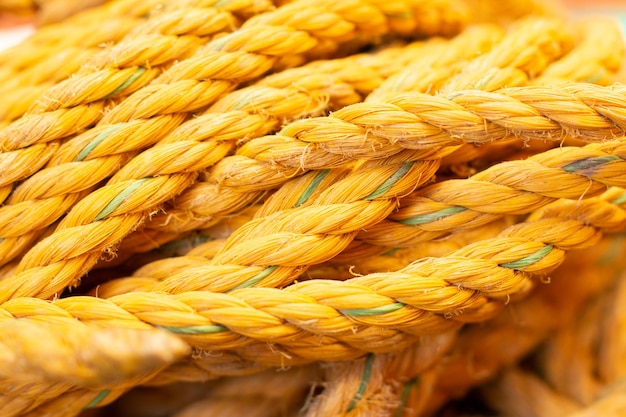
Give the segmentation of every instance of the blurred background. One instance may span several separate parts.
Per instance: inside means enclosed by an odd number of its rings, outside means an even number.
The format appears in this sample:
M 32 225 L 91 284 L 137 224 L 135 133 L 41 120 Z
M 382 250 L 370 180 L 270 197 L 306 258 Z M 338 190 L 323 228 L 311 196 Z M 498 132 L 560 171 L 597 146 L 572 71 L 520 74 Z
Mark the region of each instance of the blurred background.
M 36 9 L 36 21 L 47 23 L 57 21 L 82 9 L 94 6 L 105 2 L 107 0 L 83 0 L 79 1 L 57 0 L 0 0 L 0 51 L 18 43 L 33 33 L 35 24 L 33 13 Z M 623 27 L 626 28 L 626 0 L 555 0 L 547 3 L 554 3 L 559 4 L 574 15 L 600 14 L 613 16 L 621 21 Z M 484 0 L 488 3 L 493 0 Z M 473 0 L 478 2 L 482 0 Z M 519 0 L 523 2 L 528 0 Z

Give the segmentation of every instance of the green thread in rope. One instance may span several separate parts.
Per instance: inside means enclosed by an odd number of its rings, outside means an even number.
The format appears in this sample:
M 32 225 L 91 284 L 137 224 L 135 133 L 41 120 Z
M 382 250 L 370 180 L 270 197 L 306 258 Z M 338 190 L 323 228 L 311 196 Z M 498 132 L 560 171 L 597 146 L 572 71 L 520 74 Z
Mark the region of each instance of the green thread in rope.
M 194 235 L 186 238 L 169 242 L 157 248 L 157 251 L 172 256 L 177 253 L 178 250 L 187 246 L 194 247 L 198 245 L 215 239 L 211 237 L 204 235 Z
M 296 203 L 294 207 L 298 207 L 305 203 L 310 197 L 314 191 L 319 185 L 331 170 L 326 169 L 319 172 L 312 181 L 302 194 Z
M 249 104 L 251 100 L 261 97 L 265 94 L 265 93 L 273 91 L 269 88 L 263 88 L 265 89 L 256 90 L 251 93 L 246 95 L 244 99 L 237 103 L 233 108 L 234 110 L 238 110 L 245 106 Z
M 400 248 L 393 248 L 388 251 L 380 255 L 381 256 L 390 256 L 397 252 Z
M 120 93 L 126 89 L 136 81 L 140 77 L 145 73 L 146 69 L 147 68 L 139 66 L 135 72 L 126 80 L 120 85 L 112 92 L 104 97 L 104 99 L 110 98 Z
M 110 389 L 104 389 L 98 393 L 94 399 L 85 406 L 85 409 L 87 409 L 95 407 L 110 393 Z
M 419 377 L 416 377 L 407 382 L 404 386 L 401 394 L 400 405 L 393 417 L 401 417 L 404 413 L 409 397 L 410 393 L 413 388 L 419 381 Z
M 349 405 L 347 412 L 352 411 L 362 397 L 367 387 L 367 385 L 371 376 L 372 367 L 374 358 L 374 354 L 368 354 L 367 358 L 366 358 L 363 376 L 358 390 L 355 396 Z
M 505 268 L 522 270 L 527 267 L 537 262 L 542 259 L 546 256 L 552 251 L 553 247 L 552 245 L 546 245 L 541 249 L 533 254 L 530 255 L 516 261 L 509 262 L 504 264 L 500 264 L 500 266 Z
M 443 209 L 442 209 L 435 212 L 421 215 L 401 220 L 397 220 L 397 222 L 408 225 L 419 225 L 428 223 L 442 219 L 442 218 L 466 211 L 467 209 L 466 207 L 458 206 L 455 206 Z
M 403 303 L 398 303 L 395 303 L 383 306 L 370 308 L 365 308 L 349 309 L 339 310 L 342 314 L 350 316 L 360 317 L 381 315 L 393 312 L 398 310 L 404 307 L 406 305 Z
M 387 18 L 402 19 L 408 19 L 413 18 L 413 16 L 410 12 L 406 11 L 408 12 L 392 13 L 385 13 L 385 16 L 389 17 Z
M 623 237 L 612 236 L 610 240 L 610 245 L 600 259 L 598 260 L 596 265 L 603 267 L 603 266 L 607 266 L 614 262 L 621 254 L 623 245 Z
M 393 84 L 392 88 L 389 89 L 392 91 L 396 91 L 400 90 L 401 85 L 404 83 L 408 75 L 407 71 L 403 71 L 400 75 L 401 76 L 398 76 Z
M 96 217 L 94 221 L 100 220 L 106 217 L 110 214 L 121 205 L 125 198 L 127 197 L 135 191 L 149 179 L 145 178 L 135 181 L 109 202 L 100 212 Z
M 213 8 L 217 8 L 222 7 L 229 3 L 231 1 L 229 0 L 220 0 L 218 1 L 212 5 Z
M 590 77 L 585 80 L 583 80 L 587 83 L 592 83 L 594 84 L 601 80 L 604 75 L 602 72 L 599 72 Z
M 233 35 L 233 33 L 223 36 L 216 40 L 216 41 L 212 49 L 212 51 L 221 51 L 222 49 L 228 42 Z
M 118 123 L 112 125 L 100 134 L 86 146 L 84 147 L 75 159 L 76 163 L 77 162 L 83 161 L 90 153 L 96 147 L 114 132 L 122 126 L 127 123 Z
M 196 326 L 175 327 L 169 326 L 157 326 L 163 329 L 176 334 L 191 335 L 197 335 L 219 333 L 227 330 L 226 326 L 218 325 L 200 325 Z
M 274 266 L 270 266 L 266 268 L 253 277 L 241 284 L 237 286 L 231 290 L 227 291 L 227 293 L 238 289 L 248 288 L 254 286 L 259 282 L 266 277 L 279 266 L 275 265 Z
M 626 193 L 624 193 L 612 201 L 611 202 L 612 204 L 617 205 L 621 205 L 626 203 Z
M 603 164 L 614 161 L 621 160 L 621 158 L 615 155 L 607 155 L 605 156 L 588 158 L 573 162 L 561 168 L 567 172 L 574 172 L 582 170 L 591 169 Z
M 373 200 L 383 195 L 389 191 L 395 183 L 399 181 L 411 168 L 415 162 L 406 162 L 389 178 L 371 194 L 363 198 L 363 200 Z

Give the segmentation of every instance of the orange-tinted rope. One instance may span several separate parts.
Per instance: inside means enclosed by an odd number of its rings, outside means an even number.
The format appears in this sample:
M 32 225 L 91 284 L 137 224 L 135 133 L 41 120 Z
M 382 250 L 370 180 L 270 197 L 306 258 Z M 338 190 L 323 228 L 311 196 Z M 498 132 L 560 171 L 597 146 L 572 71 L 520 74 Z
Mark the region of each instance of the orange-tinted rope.
M 261 26 L 271 22 L 283 23 L 286 19 L 292 25 L 308 25 L 299 19 L 312 12 L 319 14 L 320 10 L 314 7 L 303 8 L 299 3 L 292 3 L 257 19 L 250 19 L 241 29 L 232 35 L 214 40 L 203 49 L 208 55 L 198 54 L 193 58 L 176 63 L 155 80 L 155 84 L 130 96 L 106 114 L 101 122 L 108 124 L 115 122 L 127 123 L 137 119 L 155 116 L 161 111 L 168 118 L 170 113 L 193 110 L 209 104 L 225 91 L 234 88 L 240 81 L 258 76 L 269 69 L 280 56 L 302 53 L 317 46 L 316 36 L 322 39 L 350 39 L 360 32 L 359 24 L 367 29 L 369 36 L 384 30 L 386 22 L 379 10 L 365 4 L 360 8 L 354 8 L 346 15 L 353 16 L 356 25 L 341 20 L 338 14 L 322 14 L 331 18 L 327 30 L 298 31 L 289 26 Z M 121 172 L 113 178 L 110 186 L 100 189 L 81 201 L 63 221 L 58 232 L 51 239 L 59 238 L 65 240 L 73 227 L 77 227 L 94 238 L 91 245 L 81 238 L 81 249 L 77 252 L 73 249 L 65 255 L 68 259 L 64 266 L 58 263 L 61 258 L 38 261 L 30 266 L 27 255 L 18 269 L 18 273 L 36 266 L 40 276 L 45 268 L 58 277 L 59 267 L 68 269 L 63 275 L 79 278 L 94 263 L 98 255 L 97 248 L 103 250 L 115 243 L 138 226 L 146 215 L 161 203 L 172 198 L 186 188 L 195 178 L 192 172 L 179 174 L 166 168 L 152 165 L 149 172 L 133 172 L 132 178 L 125 178 L 126 172 Z M 46 102 L 40 104 L 40 111 L 58 109 L 67 104 L 48 96 Z M 198 74 L 199 66 L 209 58 L 214 59 L 220 57 L 224 59 L 224 63 L 206 67 Z M 127 198 L 127 194 L 140 199 L 141 203 L 127 201 L 119 208 L 115 198 Z M 100 237 L 94 228 L 115 228 L 114 234 Z M 363 21 L 362 10 L 379 15 L 379 19 Z M 102 201 L 103 195 L 108 202 L 100 206 L 96 213 L 91 213 L 95 207 L 90 200 Z M 218 75 L 216 71 L 220 72 L 225 79 L 212 82 L 197 81 Z M 174 92 L 177 99 L 176 104 L 162 96 Z M 80 95 L 73 94 L 71 104 L 80 104 Z M 180 88 L 184 88 L 189 100 L 182 99 Z M 17 136 L 13 130 L 10 143 Z M 141 186 L 142 193 L 132 193 Z M 127 209 L 126 216 L 117 216 Z M 12 172 L 14 181 L 19 173 Z M 106 197 L 107 192 L 112 195 L 112 200 Z M 227 72 L 228 64 L 234 72 Z M 36 246 L 30 253 L 39 251 Z M 259 36 L 259 29 L 266 35 Z M 288 32 L 294 36 L 283 36 Z M 115 217 L 106 219 L 111 213 Z M 59 94 L 64 90 L 59 86 Z M 39 245 L 48 245 L 42 241 Z M 157 109 L 150 109 L 155 104 Z

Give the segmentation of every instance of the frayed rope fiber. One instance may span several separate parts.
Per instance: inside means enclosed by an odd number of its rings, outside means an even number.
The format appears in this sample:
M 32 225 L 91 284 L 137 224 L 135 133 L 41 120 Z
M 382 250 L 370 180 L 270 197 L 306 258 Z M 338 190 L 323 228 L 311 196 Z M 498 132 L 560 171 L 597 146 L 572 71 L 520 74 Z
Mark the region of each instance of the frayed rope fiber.
M 598 410 L 619 409 L 621 372 L 606 364 L 626 352 L 615 334 L 619 326 L 626 213 L 626 80 L 623 76 L 624 40 L 617 24 L 607 18 L 570 19 L 559 7 L 538 2 L 451 0 L 269 0 L 97 1 L 77 7 L 64 0 L 8 2 L 0 11 L 38 13 L 40 27 L 30 39 L 0 54 L 0 270 L 0 408 L 3 416 L 225 416 L 292 417 L 423 416 L 445 407 L 446 415 L 463 415 L 454 399 L 480 385 L 469 400 L 508 415 L 591 415 Z M 571 344 L 581 340 L 599 347 L 583 351 L 594 364 L 572 353 Z M 604 292 L 579 321 L 573 319 L 587 301 Z M 532 411 L 517 390 L 541 399 Z M 566 369 L 574 362 L 576 378 L 589 383 L 576 386 Z M 532 359 L 516 364 L 547 339 Z M 588 323 L 603 323 L 601 332 Z

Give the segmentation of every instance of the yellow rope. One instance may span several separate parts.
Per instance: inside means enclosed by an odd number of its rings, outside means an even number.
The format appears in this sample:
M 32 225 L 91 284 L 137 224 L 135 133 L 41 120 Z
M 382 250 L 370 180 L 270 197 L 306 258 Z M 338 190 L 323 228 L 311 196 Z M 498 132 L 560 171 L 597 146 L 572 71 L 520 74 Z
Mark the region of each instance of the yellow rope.
M 0 407 L 7 416 L 73 416 L 86 408 L 133 405 L 132 387 L 147 385 L 155 396 L 159 386 L 216 379 L 212 392 L 175 403 L 181 417 L 201 412 L 238 414 L 290 412 L 305 416 L 400 415 L 430 411 L 518 358 L 564 320 L 610 277 L 568 288 L 536 285 L 577 269 L 564 256 L 571 250 L 583 274 L 602 273 L 621 262 L 596 265 L 605 233 L 622 233 L 626 227 L 625 86 L 617 82 L 624 56 L 623 38 L 613 22 L 597 18 L 575 23 L 549 15 L 550 5 L 443 0 L 277 0 L 132 2 L 116 0 L 43 28 L 21 46 L 0 55 L 0 181 Z M 467 365 L 469 356 L 495 349 L 513 327 L 520 346 L 494 354 L 475 375 Z M 526 336 L 508 315 L 516 306 L 522 314 L 554 311 L 555 315 Z M 291 379 L 262 372 L 267 368 L 301 367 Z M 511 384 L 523 386 L 529 375 L 512 374 Z M 545 16 L 515 19 L 532 11 Z M 507 16 L 498 16 L 497 8 L 511 8 Z M 509 309 L 508 305 L 530 295 L 534 296 Z M 479 20 L 502 23 L 467 26 Z M 556 379 L 557 367 L 547 370 Z
M 190 334 L 188 342 L 195 344 L 201 340 L 220 350 L 220 339 L 227 350 L 233 348 L 229 335 L 236 333 L 260 340 L 271 340 L 291 354 L 312 359 L 327 351 L 327 359 L 336 359 L 364 351 L 397 350 L 400 335 L 405 333 L 420 334 L 446 331 L 465 321 L 485 320 L 502 307 L 502 299 L 529 288 L 528 274 L 543 274 L 550 271 L 563 260 L 563 251 L 590 246 L 598 239 L 600 227 L 616 230 L 615 221 L 623 227 L 624 221 L 618 216 L 597 226 L 593 225 L 595 218 L 580 220 L 582 213 L 595 213 L 598 206 L 605 210 L 618 210 L 617 206 L 598 198 L 582 200 L 571 215 L 574 219 L 551 217 L 509 227 L 499 237 L 468 245 L 446 257 L 425 259 L 396 272 L 373 274 L 342 282 L 317 280 L 298 283 L 281 290 L 257 288 L 238 289 L 227 294 L 208 292 L 184 293 L 169 296 L 158 292 L 124 294 L 104 300 L 87 297 L 70 297 L 49 303 L 39 299 L 17 299 L 3 304 L 3 309 L 9 317 L 17 315 L 13 311 L 26 301 L 38 307 L 30 313 L 19 313 L 19 317 L 42 317 L 53 311 L 74 316 L 85 322 L 101 321 L 115 316 L 119 325 L 125 323 L 136 328 L 141 320 L 180 334 Z M 302 350 L 296 340 L 306 340 L 303 330 L 329 338 L 323 344 L 315 337 L 316 342 Z M 368 326 L 375 326 L 389 337 L 372 340 L 368 335 Z M 179 312 L 169 318 L 158 313 L 164 309 Z M 256 352 L 253 359 L 276 361 L 275 353 L 264 359 Z M 559 216 L 569 216 L 568 210 L 558 209 Z M 313 324 L 304 317 L 319 317 Z M 459 269 L 459 261 L 466 266 Z M 241 352 L 245 355 L 245 343 Z M 466 271 L 462 277 L 459 270 Z
M 110 130 L 115 123 L 131 123 L 135 120 L 162 114 L 161 118 L 177 118 L 176 112 L 193 110 L 208 105 L 224 92 L 234 88 L 238 82 L 258 76 L 269 69 L 279 56 L 302 53 L 315 47 L 319 39 L 333 42 L 346 38 L 350 39 L 365 29 L 369 36 L 385 31 L 385 18 L 376 8 L 363 3 L 361 9 L 353 8 L 345 21 L 338 14 L 328 13 L 309 5 L 305 7 L 296 2 L 279 8 L 260 19 L 251 19 L 238 31 L 210 42 L 199 54 L 175 64 L 156 79 L 154 84 L 131 95 L 105 115 L 101 122 Z M 113 178 L 110 187 L 98 190 L 73 209 L 72 213 L 84 211 L 83 207 L 90 207 L 74 225 L 70 214 L 59 227 L 64 229 L 103 219 L 112 213 L 107 204 L 91 216 L 94 207 L 88 200 L 92 198 L 102 201 L 103 194 L 118 195 L 122 192 L 129 193 L 140 186 L 142 191 L 152 194 L 157 190 L 162 194 L 143 201 L 144 211 L 150 212 L 157 206 L 184 190 L 196 178 L 191 172 L 168 177 L 151 177 L 177 171 L 156 172 L 151 164 L 151 172 L 132 172 L 132 179 L 126 178 L 124 169 Z M 55 97 L 55 93 L 50 90 L 44 102 L 40 102 L 37 111 L 46 111 L 43 116 L 53 114 L 67 116 L 79 109 L 88 111 L 90 124 L 101 114 L 98 107 L 81 105 L 83 97 L 91 101 L 102 96 L 90 92 L 87 96 L 74 90 L 70 97 L 62 82 L 55 88 L 62 96 Z M 118 241 L 138 226 L 144 219 L 141 207 L 133 207 L 133 214 L 122 219 L 105 219 L 101 227 L 113 227 L 117 232 L 102 241 L 97 239 L 93 244 L 103 249 Z M 28 123 L 22 126 L 19 121 L 4 131 L 6 140 L 3 145 L 7 150 L 18 149 L 33 144 L 32 139 L 20 139 L 19 129 L 34 132 Z M 99 255 L 85 244 L 84 259 L 76 259 L 67 264 L 69 274 L 77 278 L 89 269 Z M 112 93 L 101 87 L 103 72 L 86 73 L 85 83 L 73 77 L 66 82 L 85 86 L 85 93 L 95 87 L 106 97 Z M 325 18 L 326 29 L 322 32 L 317 28 L 309 33 L 283 24 L 286 18 L 290 25 L 304 25 L 311 13 Z M 130 61 L 117 62 L 137 73 L 137 56 L 132 55 Z M 114 76 L 110 86 L 121 85 L 116 78 L 129 76 L 124 69 L 110 73 Z M 172 153 L 186 152 L 177 142 L 168 147 Z M 218 72 L 226 79 L 203 82 L 198 80 L 215 77 Z M 13 171 L 7 182 L 20 179 L 22 173 Z M 82 229 L 92 236 L 99 234 L 92 230 L 96 223 Z M 53 132 L 49 130 L 39 141 L 51 141 Z M 157 70 L 153 68 L 140 74 L 137 79 L 141 79 Z M 199 170 L 203 165 L 194 167 L 194 162 L 181 170 Z M 165 97 L 173 93 L 178 100 L 175 105 Z M 359 23 L 363 12 L 368 12 L 366 23 Z M 73 130 L 81 127 L 81 122 L 74 120 Z M 66 239 L 67 232 L 59 231 L 58 237 Z M 112 50 L 123 51 L 123 42 Z M 208 59 L 213 60 L 214 65 L 204 66 Z M 66 111 L 61 108 L 68 105 L 76 106 Z M 106 54 L 105 64 L 113 59 Z M 29 269 L 26 263 L 17 270 Z M 163 46 L 157 43 L 156 50 L 161 51 Z M 25 148 L 28 154 L 34 147 Z M 278 26 L 264 26 L 271 22 Z M 150 151 L 142 157 L 150 158 Z M 116 167 L 121 162 L 111 161 Z M 218 152 L 217 160 L 224 154 Z M 182 96 L 184 90 L 188 100 Z M 373 25 L 380 28 L 373 31 Z M 146 194 L 134 196 L 143 198 Z M 79 119 L 87 120 L 80 114 Z M 67 130 L 60 135 L 68 135 Z M 32 164 L 24 162 L 26 167 Z
M 506 89 L 491 93 L 468 90 L 456 94 L 450 99 L 419 94 L 398 94 L 388 103 L 366 103 L 349 106 L 326 117 L 297 121 L 284 127 L 279 135 L 250 140 L 238 150 L 238 156 L 224 158 L 212 169 L 211 180 L 214 184 L 198 183 L 181 196 L 179 205 L 195 212 L 193 216 L 196 220 L 202 216 L 210 223 L 215 216 L 227 214 L 258 198 L 260 191 L 273 188 L 305 169 L 321 169 L 337 167 L 359 157 L 379 158 L 398 153 L 400 160 L 406 160 L 409 155 L 401 153 L 404 147 L 417 150 L 428 147 L 454 145 L 465 142 L 481 144 L 516 136 L 525 139 L 559 140 L 568 134 L 589 141 L 607 140 L 619 135 L 624 123 L 616 106 L 622 107 L 626 105 L 619 92 L 623 88 L 620 84 L 610 88 L 584 84 L 576 84 L 557 89 L 550 87 L 530 87 Z M 431 149 L 420 152 L 408 151 L 412 158 L 431 158 L 446 155 Z M 170 224 L 164 216 L 160 216 L 159 223 Z M 219 201 L 219 205 L 205 205 L 206 201 Z M 238 205 L 228 208 L 230 201 Z M 570 117 L 574 111 L 580 117 Z M 507 103 L 506 111 L 501 107 Z
M 36 313 L 39 317 L 43 318 L 42 314 L 50 314 L 48 313 L 44 313 L 44 311 L 57 311 L 65 315 L 64 311 L 69 312 L 76 317 L 81 319 L 81 321 L 89 322 L 93 322 L 93 319 L 101 323 L 103 319 L 110 320 L 110 317 L 119 317 L 116 321 L 117 325 L 122 325 L 123 327 L 130 326 L 133 328 L 137 328 L 140 323 L 139 321 L 128 321 L 128 319 L 133 316 L 128 316 L 126 313 L 121 315 L 119 312 L 115 313 L 116 309 L 109 309 L 113 306 L 103 300 L 101 300 L 97 303 L 98 307 L 95 305 L 87 309 L 87 305 L 91 304 L 97 300 L 92 298 L 87 298 L 75 297 L 56 301 L 52 304 L 48 304 L 43 301 L 34 299 L 30 301 L 31 305 L 36 306 Z M 152 303 L 156 302 L 159 298 L 156 293 L 145 293 L 143 294 L 128 294 L 128 296 L 123 295 L 112 299 L 116 304 L 125 306 L 126 310 L 130 310 L 140 308 L 142 312 L 140 317 L 145 321 L 154 322 L 153 320 L 161 321 L 158 317 L 162 317 L 157 313 L 159 310 L 155 304 L 150 305 L 146 303 L 147 299 L 152 300 Z M 197 294 L 180 295 L 184 297 L 182 299 L 178 297 L 178 302 L 185 300 L 187 305 L 193 305 L 197 306 L 204 305 L 202 314 L 205 316 L 211 310 L 218 312 L 224 308 L 220 306 L 220 303 L 216 303 L 216 299 L 212 299 L 212 301 L 201 302 L 200 299 L 205 298 L 209 294 L 205 293 L 195 293 Z M 22 308 L 24 307 L 19 307 L 23 301 L 27 301 L 25 300 L 18 299 L 4 304 L 4 310 L 10 314 L 15 314 L 10 311 L 15 311 L 14 308 L 20 309 L 25 312 L 21 313 L 22 321 L 27 317 L 23 314 L 27 311 Z M 274 294 L 271 296 L 272 304 L 277 302 L 284 305 L 281 309 L 284 313 L 286 305 L 282 304 L 287 300 L 285 299 L 283 302 L 284 297 L 278 297 L 282 292 L 271 292 Z M 173 311 L 172 308 L 176 309 L 177 303 L 173 303 L 174 299 L 170 299 L 166 305 L 161 305 L 169 311 Z M 179 315 L 178 313 L 179 321 L 182 317 L 183 311 L 185 315 L 190 317 L 189 314 L 190 312 L 189 307 L 186 307 L 181 310 L 179 310 Z M 257 299 L 261 302 L 261 299 L 252 296 L 252 294 L 248 294 L 245 298 L 249 306 L 250 302 L 254 304 L 253 300 Z M 140 304 L 142 307 L 136 304 L 136 301 L 129 304 L 132 296 L 140 299 L 144 296 L 144 300 Z M 263 358 L 259 354 L 260 353 L 258 349 L 253 349 L 255 360 L 259 360 Z M 252 317 L 248 314 L 239 313 L 231 317 L 235 319 L 239 317 L 247 317 L 250 319 Z M 247 294 L 253 290 L 239 290 L 232 295 Z M 333 282 L 332 281 L 334 292 L 341 287 L 341 283 Z M 276 355 L 276 351 L 277 347 L 274 347 L 272 351 L 273 353 L 268 357 L 264 358 L 266 360 L 270 360 L 272 355 Z M 363 305 L 363 301 L 367 301 L 367 297 L 362 297 L 359 303 L 360 307 Z M 349 328 L 352 329 L 349 333 L 351 335 L 354 330 L 355 323 L 351 323 Z M 203 324 L 199 324 L 201 327 L 195 327 L 195 334 L 202 328 Z M 204 325 L 206 329 L 216 326 L 214 324 L 208 324 L 208 328 L 206 323 Z M 286 289 L 286 293 L 290 295 L 295 295 L 292 291 Z M 334 303 L 340 302 L 336 294 L 334 297 Z M 198 340 L 197 337 L 199 336 L 188 336 L 192 339 L 189 340 Z M 210 344 L 212 349 L 216 347 L 213 340 Z M 169 322 L 165 322 L 166 324 L 160 324 L 167 326 L 175 323 Z M 397 344 L 393 348 L 394 350 L 402 346 Z M 37 317 L 31 314 L 26 313 L 33 319 Z M 239 326 L 233 326 L 240 328 L 244 324 L 240 322 Z M 333 333 L 333 336 L 337 337 L 336 329 Z M 284 361 L 287 359 L 283 357 L 278 360 Z M 315 345 L 319 347 L 319 338 Z M 271 310 L 276 314 L 276 307 Z M 404 326 L 402 327 L 405 331 L 409 329 Z M 311 352 L 307 349 L 300 352 Z M 196 300 L 193 304 L 189 304 L 192 300 Z M 122 317 L 126 317 L 123 321 L 119 321 Z M 302 309 L 297 315 L 300 316 L 302 313 Z M 289 321 L 293 324 L 294 317 Z M 543 227 L 540 227 L 540 230 L 547 230 Z M 227 317 L 222 314 L 219 315 L 223 318 Z M 314 284 L 314 287 L 320 285 L 310 282 Z M 228 305 L 232 306 L 230 308 L 234 307 L 233 303 Z M 57 310 L 60 306 L 63 310 Z M 135 310 L 135 314 L 137 314 L 139 310 Z M 310 331 L 310 323 L 307 327 Z M 276 356 L 272 359 L 276 362 Z M 130 307 L 133 305 L 137 305 L 137 307 Z M 415 291 L 411 291 L 411 293 L 415 294 Z M 324 356 L 327 358 L 332 358 L 329 356 Z M 296 311 L 292 311 L 292 314 L 297 312 Z M 53 310 L 49 308 L 54 306 Z M 386 326 L 389 324 L 388 322 L 384 325 Z M 353 285 L 349 286 L 354 289 Z M 170 331 L 175 329 L 169 328 Z M 304 301 L 307 299 L 303 299 L 300 301 Z M 284 328 L 284 324 L 280 327 Z M 348 336 L 348 334 L 344 334 L 344 336 Z M 299 284 L 294 287 L 297 287 L 301 284 Z M 203 304 L 198 304 L 199 301 Z M 363 320 L 367 318 L 360 318 Z M 291 351 L 295 350 L 293 347 Z M 563 212 L 560 209 L 559 212 Z M 358 317 L 352 317 L 354 319 Z M 336 319 L 332 320 L 336 322 Z M 248 331 L 244 332 L 248 334 Z M 380 294 L 380 289 L 378 291 Z M 86 305 L 83 303 L 88 303 Z M 46 307 L 47 304 L 49 307 Z M 332 327 L 336 327 L 336 325 Z
M 618 365 L 623 348 L 615 338 L 619 333 L 616 327 L 623 318 L 620 299 L 624 297 L 624 277 L 617 264 L 607 264 L 603 259 L 607 255 L 606 244 L 603 252 L 593 268 L 578 261 L 567 269 L 568 279 L 561 283 L 553 282 L 559 290 L 543 289 L 532 306 L 523 307 L 531 301 L 520 303 L 521 312 L 526 318 L 527 340 L 521 350 L 528 351 L 528 345 L 536 345 L 539 340 L 548 339 L 535 355 L 533 368 L 542 373 L 541 379 L 535 372 L 522 371 L 516 367 L 505 369 L 499 378 L 482 390 L 489 405 L 497 410 L 508 409 L 511 415 L 519 415 L 530 407 L 536 415 L 547 415 L 547 410 L 553 409 L 564 415 L 576 415 L 575 410 L 584 415 L 605 415 L 614 406 L 623 404 L 620 397 L 623 393 L 619 379 L 622 371 Z M 505 319 L 491 329 L 493 344 L 503 332 L 511 333 L 512 324 Z M 583 309 L 579 307 L 581 295 L 587 298 L 595 294 L 596 298 Z M 524 403 L 527 394 L 539 399 L 540 402 Z M 474 331 L 471 343 L 477 344 L 478 332 Z M 492 367 L 491 362 L 480 366 L 487 370 Z M 467 351 L 469 337 L 464 342 Z M 560 288 L 564 284 L 573 289 Z M 515 356 L 522 354 L 516 348 Z M 504 362 L 501 357 L 494 361 Z M 483 333 L 482 344 L 486 340 Z M 450 373 L 447 369 L 443 377 Z M 510 357 L 505 362 L 512 362 Z

